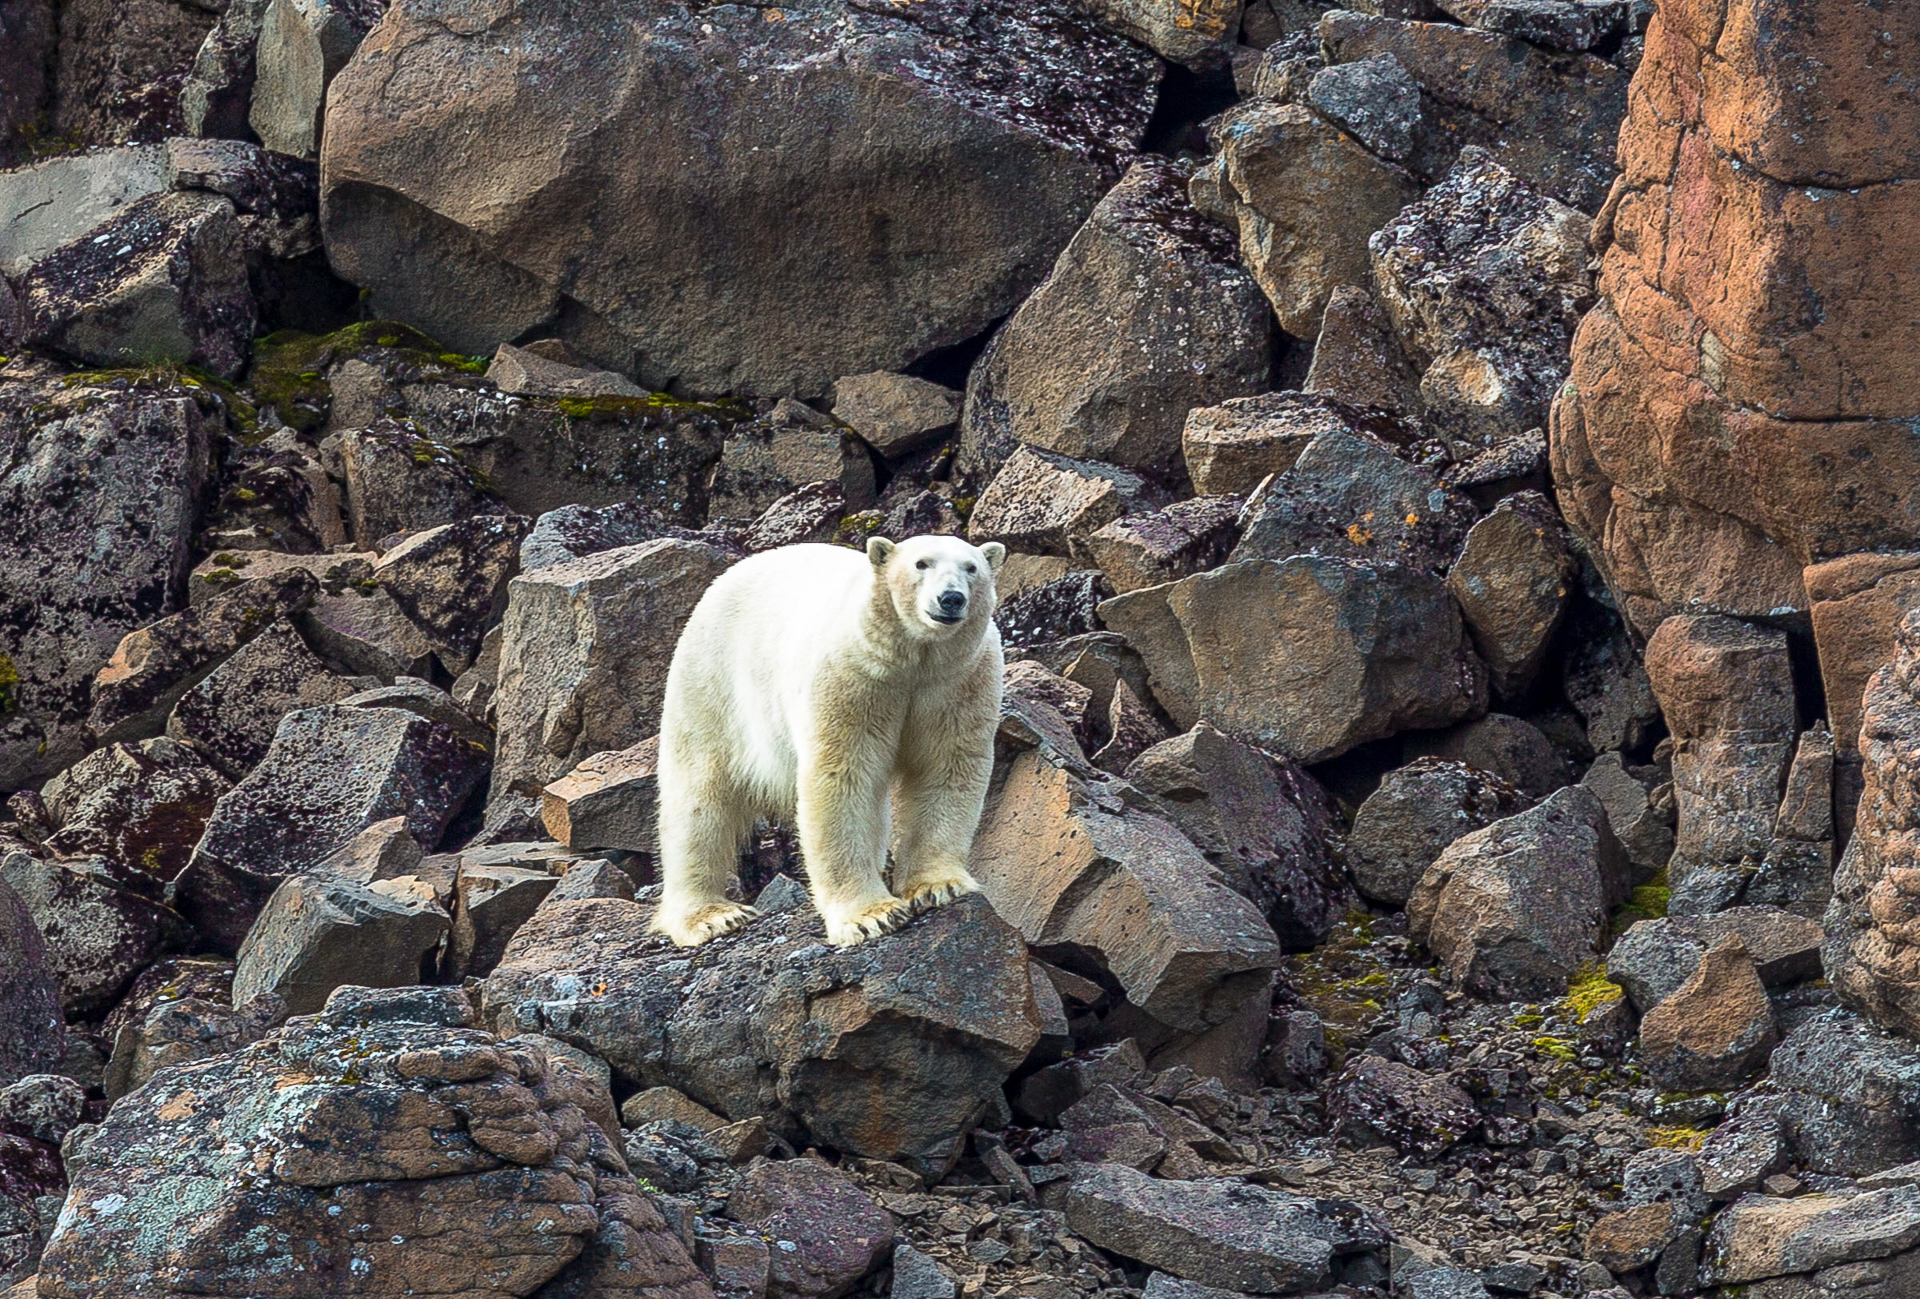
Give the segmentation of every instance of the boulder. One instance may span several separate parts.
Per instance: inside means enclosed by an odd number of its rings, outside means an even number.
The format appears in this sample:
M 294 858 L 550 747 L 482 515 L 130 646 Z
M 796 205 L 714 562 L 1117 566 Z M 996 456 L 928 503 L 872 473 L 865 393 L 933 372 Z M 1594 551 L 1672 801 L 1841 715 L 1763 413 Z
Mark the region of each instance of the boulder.
M 433 846 L 484 774 L 485 753 L 444 725 L 397 708 L 362 708 L 335 705 L 290 712 L 283 720 L 266 757 L 218 803 L 192 859 L 172 886 L 173 902 L 217 950 L 236 951 L 264 902 L 284 878 L 305 872 L 370 825 L 396 815 L 404 815 L 409 832 L 424 846 Z
M 1357 809 L 1347 844 L 1347 863 L 1357 889 L 1369 899 L 1391 907 L 1404 907 L 1427 871 L 1455 839 L 1519 812 L 1529 800 L 1502 778 L 1454 759 L 1422 757 L 1389 773 Z
M 290 621 L 278 617 L 180 697 L 166 721 L 167 737 L 185 745 L 231 780 L 241 778 L 266 755 L 282 718 L 291 711 L 339 702 L 354 692 L 354 685 L 330 671 L 310 649 Z
M 551 871 L 526 866 L 475 864 L 462 861 L 456 881 L 454 919 L 446 956 L 449 971 L 462 977 L 485 975 L 496 966 L 515 934 L 561 882 Z
M 55 1074 L 33 1074 L 0 1089 L 0 1131 L 58 1145 L 69 1131 L 80 1124 L 84 1111 L 86 1098 L 85 1089 L 71 1078 Z
M 248 121 L 257 66 L 257 49 L 263 17 L 271 0 L 234 0 L 225 9 L 197 52 L 179 94 L 183 125 L 188 136 L 239 140 L 251 133 Z
M 1906 613 L 1920 605 L 1920 552 L 1907 551 L 1893 554 L 1870 553 L 1850 555 L 1808 566 L 1804 573 L 1813 638 L 1836 755 L 1849 766 L 1858 761 L 1862 698 L 1873 675 L 1897 653 L 1899 626 Z
M 113 1110 L 70 1167 L 81 1200 L 59 1223 L 41 1264 L 40 1286 L 61 1299 L 124 1293 L 132 1277 L 157 1293 L 192 1287 L 238 1293 L 326 1296 L 346 1277 L 361 1295 L 395 1297 L 411 1292 L 529 1294 L 552 1281 L 560 1294 L 651 1292 L 679 1299 L 702 1299 L 711 1292 L 599 1128 L 587 1119 L 588 1107 L 609 1105 L 603 1089 L 532 1044 L 500 1041 L 477 1028 L 459 990 L 344 988 L 321 1013 L 245 1050 L 162 1071 Z M 277 1243 L 256 1249 L 234 1247 L 268 1222 Z M 308 1263 L 296 1274 L 285 1270 L 286 1250 Z
M 1737 934 L 1726 936 L 1705 951 L 1690 978 L 1643 1017 L 1641 1024 L 1641 1058 L 1650 1077 L 1668 1091 L 1730 1090 L 1763 1067 L 1779 1039 L 1773 1011 L 1748 951 Z
M 1483 1118 L 1468 1095 L 1446 1079 L 1421 1073 L 1405 1064 L 1372 1054 L 1358 1054 L 1332 1084 L 1329 1106 L 1341 1132 L 1363 1139 L 1383 1139 L 1405 1154 L 1431 1160 L 1479 1130 Z
M 1563 996 L 1573 973 L 1595 957 L 1604 939 L 1608 913 L 1627 898 L 1628 870 L 1625 856 L 1608 827 L 1604 808 L 1591 792 L 1576 786 L 1558 791 L 1536 807 L 1463 836 L 1449 845 L 1424 875 L 1407 905 L 1409 935 L 1427 946 L 1456 985 L 1475 996 L 1489 999 L 1543 1001 Z
M 0 791 L 12 791 L 44 779 L 72 764 L 89 746 L 83 726 L 92 679 L 124 635 L 180 608 L 218 418 L 203 409 L 197 391 L 165 381 L 150 388 L 48 385 L 0 381 L 0 443 L 9 447 L 8 468 L 0 478 L 0 676 Z
M 1696 1159 L 1701 1193 L 1714 1201 L 1738 1200 L 1742 1195 L 1759 1190 L 1764 1179 L 1786 1170 L 1792 1160 L 1780 1122 L 1784 1102 L 1780 1096 L 1763 1095 L 1746 1097 L 1706 1138 Z
M 1672 784 L 1657 767 L 1630 767 L 1618 751 L 1599 754 L 1579 782 L 1593 791 L 1607 809 L 1609 822 L 1633 866 L 1636 879 L 1650 878 L 1667 864 L 1674 847 L 1675 804 Z
M 731 556 L 707 544 L 665 538 L 546 568 L 512 579 L 502 637 L 501 662 L 493 704 L 499 724 L 490 805 L 499 806 L 510 795 L 537 800 L 543 787 L 592 754 L 626 747 L 656 734 L 667 670 L 682 627 L 705 588 L 731 563 Z
M 46 965 L 58 985 L 62 1011 L 71 1019 L 91 1018 L 112 1005 L 138 973 L 160 956 L 189 949 L 193 935 L 184 921 L 170 908 L 134 890 L 117 885 L 107 864 L 95 858 L 66 863 L 42 861 L 22 851 L 0 852 L 0 878 L 19 897 L 46 942 Z
M 1543 495 L 1526 491 L 1503 500 L 1468 532 L 1463 550 L 1448 573 L 1448 583 L 1489 672 L 1490 689 L 1496 699 L 1516 699 L 1525 694 L 1539 670 L 1576 587 L 1577 568 L 1561 518 Z
M 232 999 L 237 1009 L 263 993 L 277 997 L 290 1015 L 319 1012 L 336 988 L 351 985 L 373 988 L 401 988 L 420 983 L 448 931 L 448 916 L 438 905 L 371 888 L 336 875 L 290 876 L 271 894 L 238 952 Z
M 1170 4 L 1163 0 L 1099 0 L 1091 9 L 1107 26 L 1155 50 L 1170 61 L 1200 68 L 1215 68 L 1225 61 L 1228 48 L 1233 45 L 1241 24 L 1242 5 L 1240 0 L 1212 0 L 1199 4 Z
M 697 534 L 668 522 L 666 518 L 639 501 L 628 501 L 598 508 L 578 505 L 561 506 L 539 516 L 520 547 L 519 568 L 524 573 L 667 536 L 691 539 Z
M 154 193 L 121 207 L 92 237 L 69 244 L 39 261 L 19 281 L 18 290 L 26 339 L 78 363 L 110 368 L 156 364 L 190 364 L 231 379 L 243 369 L 256 322 L 256 306 L 246 271 L 240 223 L 229 199 L 200 191 Z
M 339 445 L 347 491 L 348 519 L 352 537 L 361 549 L 379 549 L 384 539 L 395 534 L 438 528 L 480 514 L 500 511 L 484 481 L 460 451 L 424 435 L 416 426 L 385 418 L 366 427 L 345 432 Z
M 1034 287 L 1144 131 L 1160 74 L 1152 57 L 1058 3 L 1038 10 L 991 0 L 955 0 L 937 15 L 874 13 L 837 4 L 767 24 L 758 14 L 671 12 L 637 29 L 624 8 L 603 1 L 563 14 L 534 9 L 485 33 L 466 30 L 440 0 L 411 0 L 395 8 L 329 89 L 322 162 L 328 254 L 340 274 L 371 289 L 374 310 L 412 321 L 465 352 L 485 351 L 548 320 L 584 355 L 657 389 L 809 397 L 823 394 L 836 376 L 893 368 L 982 332 Z M 448 138 L 492 139 L 499 147 L 455 163 L 443 145 Z M 527 151 L 554 162 L 536 186 L 523 184 Z M 929 192 L 928 174 L 960 179 Z M 395 66 L 435 71 L 395 79 Z
M 1423 124 L 1421 87 L 1390 52 L 1327 67 L 1313 75 L 1304 98 L 1315 110 L 1361 142 L 1371 152 L 1389 162 L 1404 164 L 1412 160 Z
M 1299 1294 L 1326 1288 L 1340 1260 L 1384 1249 L 1391 1233 L 1375 1214 L 1353 1203 L 1296 1196 L 1254 1185 L 1227 1181 L 1166 1181 L 1115 1165 L 1076 1166 L 1065 1198 L 1067 1221 L 1074 1231 L 1097 1246 L 1202 1285 L 1246 1293 Z
M 765 1239 L 795 1244 L 797 1248 L 776 1247 L 770 1254 L 767 1299 L 839 1299 L 893 1254 L 896 1220 L 847 1174 L 812 1158 L 756 1163 L 728 1199 L 727 1216 Z
M 1228 886 L 1220 873 L 1167 819 L 1125 805 L 1118 791 L 1051 764 L 1037 751 L 1016 757 L 985 816 L 968 866 L 996 911 L 1040 951 L 1069 964 L 1087 962 L 1117 983 L 1129 1002 L 1171 1029 L 1200 1034 L 1228 1020 L 1249 997 L 1264 992 L 1280 954 L 1274 934 L 1255 905 Z
M 1259 288 L 1237 262 L 1231 236 L 1196 212 L 1186 193 L 1187 168 L 1149 155 L 1136 162 L 1061 253 L 1046 281 L 1017 310 L 982 359 L 969 388 L 963 428 L 967 460 L 987 465 L 995 447 L 1023 444 L 1075 458 L 1111 463 L 1168 478 L 1177 474 L 1182 426 L 1189 410 L 1265 390 L 1273 351 L 1271 314 Z
M 847 507 L 862 510 L 874 502 L 874 466 L 869 452 L 847 429 L 799 402 L 783 399 L 767 414 L 735 428 L 727 436 L 708 489 L 708 509 L 712 516 L 743 521 L 757 518 L 784 497 L 809 483 L 837 482 Z
M 1224 731 L 1307 764 L 1325 761 L 1361 744 L 1414 727 L 1440 726 L 1485 709 L 1485 675 L 1440 579 L 1406 566 L 1303 555 L 1284 560 L 1247 559 L 1173 583 L 1130 593 L 1100 605 L 1101 620 L 1126 636 L 1148 665 L 1155 697 L 1179 725 L 1206 719 Z
M 178 97 L 181 82 L 216 17 L 218 10 L 157 0 L 78 0 L 60 8 L 60 42 L 53 66 L 55 93 L 48 126 L 53 134 L 87 145 L 112 144 L 179 134 L 181 126 Z
M 1102 602 L 1112 596 L 1112 589 L 1098 570 L 1077 570 L 1023 590 L 1001 601 L 994 618 L 1007 648 L 1023 649 L 1097 633 L 1102 625 L 1098 610 Z
M 385 6 L 372 0 L 270 0 L 261 17 L 256 49 L 256 68 L 247 121 L 263 144 L 275 152 L 301 157 L 316 157 L 320 137 L 322 108 L 328 83 L 345 65 L 367 33 L 383 14 Z
M 847 510 L 845 496 L 839 482 L 823 481 L 802 487 L 778 499 L 739 536 L 740 543 L 750 554 L 794 544 L 831 542 L 839 535 Z M 879 534 L 897 538 L 903 534 L 887 525 Z
M 1513 36 L 1538 46 L 1570 52 L 1587 51 L 1605 38 L 1632 28 L 1629 4 L 1587 0 L 1435 0 L 1439 8 L 1473 28 Z
M 66 1053 L 66 1033 L 58 983 L 48 963 L 46 945 L 23 900 L 0 878 L 0 947 L 9 954 L 8 978 L 0 982 L 0 1085 L 53 1069 L 59 1065 Z
M 402 677 L 424 678 L 433 674 L 434 646 L 387 591 L 373 584 L 369 575 L 362 584 L 343 586 L 336 595 L 323 592 L 310 609 L 295 618 L 295 627 L 303 640 L 330 663 L 354 675 L 390 680 Z
M 578 357 L 561 340 L 543 340 L 524 348 L 502 342 L 496 350 L 487 371 L 487 378 L 503 392 L 522 395 L 592 399 L 606 397 L 645 399 L 650 394 L 620 374 L 581 364 Z
M 1675 915 L 1636 923 L 1620 936 L 1608 956 L 1608 977 L 1621 986 L 1638 1011 L 1645 1014 L 1669 998 L 1695 975 L 1705 952 L 1730 938 L 1737 938 L 1755 966 L 1757 976 L 1766 987 L 1780 987 L 1820 976 L 1821 928 L 1813 922 L 1777 908 L 1748 904 L 1705 916 Z
M 165 885 L 184 867 L 218 799 L 230 789 L 230 783 L 187 749 L 171 740 L 157 739 L 135 744 L 115 743 L 95 751 L 47 783 L 42 792 L 52 823 L 57 827 L 44 843 L 48 852 L 59 858 L 98 860 L 115 883 L 157 899 Z
M 1676 911 L 1710 912 L 1737 902 L 1746 877 L 1758 870 L 1773 840 L 1774 825 L 1797 734 L 1793 671 L 1785 633 L 1721 616 L 1684 615 L 1664 621 L 1647 644 L 1646 669 L 1675 742 L 1673 773 L 1677 811 L 1676 844 L 1670 867 Z
M 1238 231 L 1242 257 L 1274 308 L 1282 331 L 1297 338 L 1316 338 L 1329 296 L 1340 286 L 1368 282 L 1367 240 L 1420 194 L 1418 182 L 1404 170 L 1369 153 L 1359 142 L 1303 105 L 1254 98 L 1231 108 L 1210 131 L 1217 153 L 1193 176 L 1193 204 L 1202 212 Z
M 1771 1057 L 1770 1072 L 1782 1099 L 1781 1122 L 1797 1162 L 1814 1172 L 1856 1177 L 1920 1158 L 1920 1050 L 1908 1041 L 1889 1036 L 1850 1012 L 1833 1010 L 1811 1017 L 1791 1030 Z
M 1832 898 L 1836 840 L 1836 805 L 1851 801 L 1837 771 L 1834 738 L 1822 723 L 1800 733 L 1788 771 L 1784 793 L 1773 824 L 1773 837 L 1757 874 L 1746 882 L 1742 895 L 1745 901 L 1778 905 L 1809 918 L 1823 915 Z
M 1150 504 L 1151 488 L 1145 480 L 1129 470 L 1023 446 L 1009 457 L 977 500 L 969 519 L 968 538 L 975 546 L 998 540 L 1014 551 L 1065 556 L 1071 554 L 1074 540 L 1086 537 L 1113 520 Z
M 38 261 L 101 226 L 130 203 L 168 188 L 165 147 L 142 144 L 70 154 L 0 173 L 0 274 L 16 279 L 25 275 Z M 30 41 L 31 33 L 8 24 L 8 36 Z M 22 83 L 8 77 L 4 94 L 10 97 Z M 9 41 L 7 46 L 9 62 L 20 47 Z
M 828 948 L 811 908 L 774 911 L 703 949 L 697 968 L 663 938 L 649 933 L 653 904 L 610 899 L 549 902 L 520 930 L 482 989 L 485 1018 L 503 1031 L 541 1031 L 606 1059 L 623 1087 L 671 1086 L 730 1120 L 767 1115 L 770 1126 L 865 1157 L 944 1160 L 1040 1037 L 1024 942 L 981 898 L 965 898 L 894 933 L 848 949 Z
M 1179 501 L 1147 514 L 1123 515 L 1077 541 L 1077 548 L 1103 573 L 1115 591 L 1121 593 L 1172 581 L 1222 564 L 1237 539 L 1241 500 L 1231 496 L 1203 496 Z
M 1319 434 L 1331 431 L 1360 433 L 1381 425 L 1381 421 L 1334 398 L 1291 392 L 1280 392 L 1233 399 L 1218 405 L 1189 411 L 1182 436 L 1182 455 L 1196 493 L 1244 497 L 1269 476 L 1287 472 Z
M 1531 800 L 1537 800 L 1568 784 L 1570 773 L 1561 752 L 1538 726 L 1508 714 L 1493 712 L 1443 732 L 1416 733 L 1405 736 L 1402 746 L 1405 757 L 1430 756 L 1456 760 L 1500 778 Z
M 656 847 L 658 737 L 651 737 L 629 748 L 590 755 L 559 780 L 544 787 L 541 797 L 541 822 L 554 839 L 572 849 L 584 851 L 610 849 L 654 854 Z
M 964 394 L 924 379 L 904 374 L 879 371 L 836 379 L 832 391 L 834 417 L 849 427 L 884 458 L 893 459 L 944 439 L 957 430 Z
M 1187 733 L 1148 748 L 1124 768 L 1126 782 L 1155 799 L 1159 810 L 1222 872 L 1230 887 L 1257 906 L 1287 951 L 1308 950 L 1322 942 L 1350 899 L 1331 849 L 1336 812 L 1329 794 L 1297 763 L 1242 743 L 1203 723 Z
M 1550 403 L 1566 372 L 1566 352 L 1576 326 L 1595 297 L 1587 265 L 1589 220 L 1583 213 L 1533 188 L 1479 147 L 1465 149 L 1445 179 L 1383 226 L 1369 241 L 1373 274 L 1384 307 L 1422 373 L 1421 393 L 1426 425 L 1455 446 L 1479 448 L 1544 425 Z
M 1920 1186 L 1891 1187 L 1857 1196 L 1810 1196 L 1790 1200 L 1761 1195 L 1746 1196 L 1719 1215 L 1709 1239 L 1700 1277 L 1709 1284 L 1733 1286 L 1791 1274 L 1809 1273 L 1842 1264 L 1888 1257 L 1920 1244 Z
M 1332 290 L 1323 316 L 1303 390 L 1307 394 L 1328 397 L 1355 407 L 1381 409 L 1403 417 L 1417 416 L 1422 409 L 1419 391 L 1419 371 L 1410 364 L 1393 325 L 1373 295 L 1364 287 L 1345 285 Z
M 422 630 L 451 674 L 470 666 L 485 631 L 506 610 L 508 581 L 517 573 L 519 549 L 533 523 L 521 515 L 479 515 L 413 535 L 380 557 L 371 578 L 390 594 L 405 615 Z
M 373 824 L 317 863 L 314 874 L 336 876 L 354 883 L 367 884 L 414 874 L 420 867 L 425 855 L 420 845 L 407 830 L 405 816 L 395 816 Z

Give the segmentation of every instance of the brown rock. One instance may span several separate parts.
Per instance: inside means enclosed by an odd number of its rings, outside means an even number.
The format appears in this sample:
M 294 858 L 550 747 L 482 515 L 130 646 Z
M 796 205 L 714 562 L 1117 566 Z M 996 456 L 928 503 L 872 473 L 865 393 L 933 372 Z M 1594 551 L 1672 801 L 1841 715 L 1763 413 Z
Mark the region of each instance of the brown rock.
M 332 874 L 290 877 L 273 892 L 239 950 L 233 985 L 233 1003 L 238 1009 L 261 994 L 277 997 L 290 1015 L 317 1013 L 336 989 L 348 985 L 371 988 L 409 987 L 421 981 L 448 932 L 448 916 L 438 905 L 393 895 Z
M 591 755 L 562 778 L 542 789 L 541 821 L 555 840 L 577 850 L 610 849 L 654 853 L 657 804 L 657 737 L 651 737 L 630 748 Z
M 1489 825 L 1521 810 L 1527 800 L 1502 778 L 1455 760 L 1422 757 L 1388 774 L 1357 810 L 1348 842 L 1348 866 L 1358 890 L 1370 899 L 1391 906 L 1404 908 L 1425 873 L 1447 847 L 1463 835 Z
M 1104 573 L 1117 594 L 1167 582 L 1212 568 L 1224 561 L 1237 538 L 1241 503 L 1236 496 L 1203 496 L 1173 503 L 1151 513 L 1121 516 L 1085 537 L 1077 548 Z
M 170 740 L 158 739 L 136 744 L 115 743 L 97 750 L 47 783 L 42 792 L 55 829 L 44 844 L 49 852 L 64 858 L 93 858 L 117 884 L 158 900 L 166 884 L 184 867 L 217 801 L 232 786 L 188 749 Z
M 413 535 L 380 557 L 371 579 L 393 596 L 402 611 L 426 636 L 451 674 L 469 667 L 486 630 L 505 610 L 508 582 L 517 572 L 520 547 L 533 521 L 517 514 L 476 516 Z
M 1617 1274 L 1632 1272 L 1654 1261 L 1675 1235 L 1674 1210 L 1670 1203 L 1653 1203 L 1607 1214 L 1599 1218 L 1588 1231 L 1585 1256 Z
M 1543 496 L 1529 491 L 1506 499 L 1469 531 L 1466 544 L 1446 579 L 1481 655 L 1488 664 L 1490 687 L 1496 699 L 1515 698 L 1524 693 L 1539 669 L 1574 589 L 1577 571 L 1560 518 Z
M 549 349 L 522 348 L 502 342 L 487 369 L 487 378 L 504 392 L 519 395 L 584 398 L 612 397 L 645 398 L 650 394 L 618 373 L 572 363 L 560 357 L 570 355 L 563 343 Z M 559 352 L 559 356 L 544 354 L 548 351 Z
M 1745 947 L 1737 935 L 1727 935 L 1705 953 L 1693 975 L 1673 995 L 1646 1014 L 1641 1023 L 1641 1054 L 1650 1075 L 1668 1090 L 1730 1090 L 1763 1066 L 1780 1039 L 1769 1000 Z
M 281 719 L 290 711 L 337 702 L 354 693 L 355 685 L 331 672 L 313 653 L 289 621 L 278 618 L 182 695 L 167 719 L 167 736 L 184 744 L 230 778 L 242 778 L 266 753 Z
M 1889 554 L 1870 553 L 1850 555 L 1809 566 L 1804 573 L 1814 640 L 1836 753 L 1851 758 L 1858 753 L 1862 697 L 1871 676 L 1894 657 L 1900 621 L 1910 609 L 1920 605 L 1920 551 Z
M 216 17 L 216 11 L 152 0 L 125 4 L 84 0 L 60 10 L 60 32 L 52 121 L 53 131 L 92 144 L 107 144 L 179 133 L 179 86 Z
M 794 1250 L 777 1246 L 770 1252 L 768 1299 L 838 1299 L 892 1254 L 895 1236 L 894 1216 L 874 1204 L 866 1191 L 844 1173 L 812 1158 L 757 1163 L 728 1200 L 727 1216 L 769 1239 L 798 1245 Z
M 1402 416 L 1416 416 L 1422 412 L 1418 371 L 1409 363 L 1392 323 L 1371 293 L 1365 288 L 1348 285 L 1333 289 L 1326 306 L 1303 392 L 1324 395 L 1353 406 L 1381 408 Z
M 1367 426 L 1365 416 L 1336 400 L 1288 392 L 1233 399 L 1218 406 L 1197 408 L 1189 412 L 1181 440 L 1185 465 L 1197 493 L 1243 497 L 1270 475 L 1285 473 L 1317 435 L 1330 430 L 1359 431 Z
M 851 428 L 878 453 L 890 459 L 945 438 L 957 429 L 963 394 L 917 377 L 881 371 L 837 379 L 832 392 L 834 417 Z
M 799 402 L 784 399 L 766 415 L 735 428 L 726 439 L 709 487 L 708 509 L 714 517 L 744 520 L 757 519 L 783 497 L 808 484 L 825 481 L 839 484 L 845 508 L 864 509 L 874 502 L 874 468 L 868 451 L 847 429 Z
M 393 420 L 384 420 L 365 428 L 347 431 L 339 447 L 345 473 L 351 532 L 360 549 L 376 548 L 390 535 L 440 527 L 478 514 L 498 512 L 503 508 L 493 500 L 481 477 L 458 450 L 422 434 L 416 427 Z
M 977 545 L 997 539 L 1016 551 L 1069 556 L 1074 538 L 1087 536 L 1116 518 L 1135 509 L 1150 490 L 1143 478 L 1123 468 L 1058 455 L 1023 446 L 1009 458 L 975 504 L 969 523 L 968 539 Z

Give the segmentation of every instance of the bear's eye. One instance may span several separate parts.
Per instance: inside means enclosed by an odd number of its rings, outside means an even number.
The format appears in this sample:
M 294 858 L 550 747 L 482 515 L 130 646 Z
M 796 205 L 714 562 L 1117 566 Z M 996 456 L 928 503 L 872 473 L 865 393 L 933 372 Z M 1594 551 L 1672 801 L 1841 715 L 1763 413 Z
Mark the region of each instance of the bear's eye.
M 917 562 L 916 567 L 917 569 L 924 570 L 930 566 L 930 561 L 923 559 Z
M 970 562 L 965 565 L 965 571 L 969 574 L 973 574 L 977 572 L 977 567 L 972 563 Z

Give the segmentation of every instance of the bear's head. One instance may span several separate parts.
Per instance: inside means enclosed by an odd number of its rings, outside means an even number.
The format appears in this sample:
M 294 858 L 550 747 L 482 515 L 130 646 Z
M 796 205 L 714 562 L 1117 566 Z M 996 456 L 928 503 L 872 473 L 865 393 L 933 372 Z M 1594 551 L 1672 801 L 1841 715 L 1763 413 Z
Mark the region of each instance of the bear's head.
M 867 554 L 905 632 L 918 639 L 938 640 L 952 638 L 968 628 L 979 629 L 991 619 L 996 605 L 994 579 L 1006 556 L 1005 546 L 993 541 L 977 548 L 957 537 L 927 535 L 896 543 L 880 536 L 868 540 Z

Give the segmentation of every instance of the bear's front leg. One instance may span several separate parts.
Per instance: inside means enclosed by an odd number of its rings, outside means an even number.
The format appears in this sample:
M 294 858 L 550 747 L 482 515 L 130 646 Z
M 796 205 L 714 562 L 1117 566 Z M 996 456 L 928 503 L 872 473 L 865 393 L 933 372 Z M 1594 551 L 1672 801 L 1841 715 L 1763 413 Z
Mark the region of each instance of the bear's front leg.
M 909 722 L 900 757 L 901 768 L 895 793 L 895 889 L 917 914 L 941 906 L 982 887 L 966 869 L 993 770 L 992 739 L 999 712 L 995 693 L 990 712 L 985 699 L 965 697 L 959 705 L 935 711 L 917 709 Z
M 889 891 L 882 873 L 889 823 L 885 776 L 865 754 L 855 752 L 840 759 L 804 764 L 799 774 L 797 830 L 814 905 L 824 921 L 828 941 L 837 946 L 850 946 L 897 929 L 914 914 L 906 902 Z

